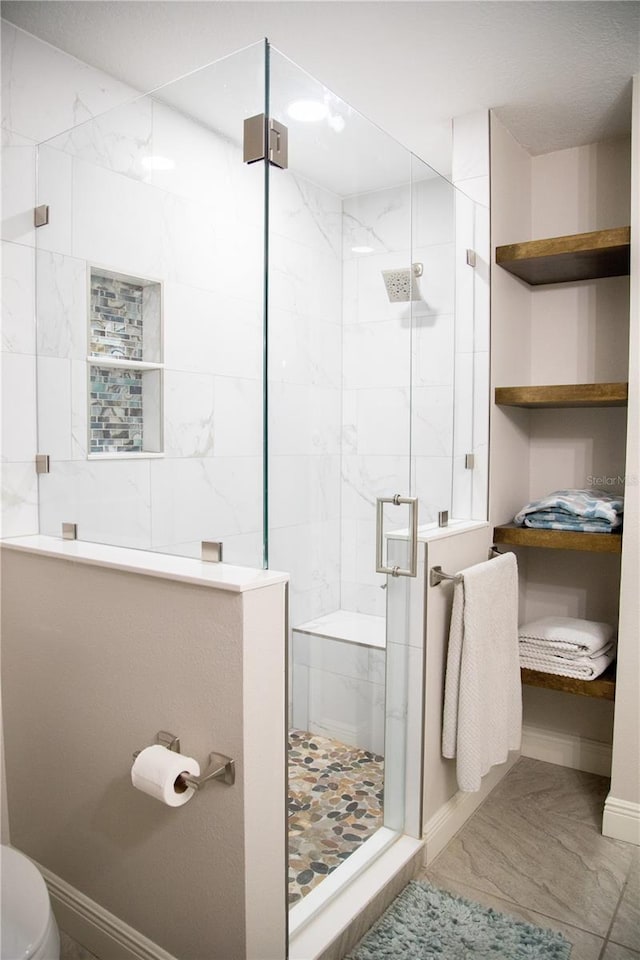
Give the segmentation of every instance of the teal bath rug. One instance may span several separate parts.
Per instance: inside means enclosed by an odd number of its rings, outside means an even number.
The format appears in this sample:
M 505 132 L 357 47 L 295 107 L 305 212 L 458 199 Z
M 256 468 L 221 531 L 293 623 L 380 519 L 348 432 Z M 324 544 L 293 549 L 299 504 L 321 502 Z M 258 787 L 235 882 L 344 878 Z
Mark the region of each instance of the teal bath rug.
M 569 960 L 572 945 L 558 933 L 533 926 L 417 881 L 412 881 L 359 943 L 346 960 L 486 960 Z

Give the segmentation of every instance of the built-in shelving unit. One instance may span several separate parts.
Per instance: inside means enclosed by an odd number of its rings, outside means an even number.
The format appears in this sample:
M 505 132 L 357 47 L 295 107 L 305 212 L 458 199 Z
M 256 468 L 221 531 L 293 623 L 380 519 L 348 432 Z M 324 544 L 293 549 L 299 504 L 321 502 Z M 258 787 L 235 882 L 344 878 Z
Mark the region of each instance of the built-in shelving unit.
M 630 227 L 611 229 L 500 246 L 496 250 L 496 264 L 531 285 L 563 283 L 626 275 L 630 269 Z M 496 405 L 537 408 L 624 407 L 628 401 L 628 384 L 623 382 L 498 387 L 494 390 Z M 621 555 L 622 536 L 620 532 L 604 534 L 531 528 L 509 523 L 494 527 L 494 543 L 515 546 L 585 551 Z M 523 684 L 613 701 L 615 697 L 615 663 L 599 677 L 588 681 L 522 668 L 521 675 Z
M 630 269 L 630 227 L 617 228 L 586 233 L 505 245 L 496 248 L 496 263 L 508 271 L 531 285 L 537 285 L 594 279 L 628 274 Z
M 500 387 L 495 388 L 495 401 L 497 405 L 533 408 L 603 407 L 614 406 L 627 406 L 628 385 L 625 381 L 615 383 L 597 383 Z
M 600 553 L 620 554 L 622 539 L 620 532 L 604 533 L 593 533 L 524 527 L 513 523 L 508 523 L 494 527 L 494 542 L 498 544 L 508 544 L 514 546 L 533 547 L 584 551 Z
M 526 685 L 558 690 L 579 695 L 609 700 L 615 700 L 615 664 L 612 664 L 605 672 L 595 679 L 587 680 L 546 673 L 525 668 L 521 668 L 521 675 L 522 683 Z

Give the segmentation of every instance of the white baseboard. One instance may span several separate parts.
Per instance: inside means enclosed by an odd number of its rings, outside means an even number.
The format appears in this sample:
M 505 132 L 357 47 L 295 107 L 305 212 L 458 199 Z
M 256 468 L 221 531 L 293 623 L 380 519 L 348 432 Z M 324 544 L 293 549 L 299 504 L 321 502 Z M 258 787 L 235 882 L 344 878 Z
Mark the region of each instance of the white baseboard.
M 425 845 L 425 864 L 429 865 L 443 849 L 511 768 L 520 756 L 514 751 L 505 764 L 492 768 L 482 780 L 480 791 L 471 793 L 459 791 L 443 805 L 439 809 L 425 824 L 423 834 Z
M 605 805 L 602 831 L 605 836 L 635 844 L 640 846 L 640 803 L 636 803 L 618 799 L 609 795 L 606 800 Z
M 174 957 L 114 915 L 47 869 L 37 864 L 47 884 L 53 908 L 59 927 L 97 956 L 106 960 L 175 960 Z
M 574 735 L 557 733 L 524 724 L 522 738 L 521 755 L 527 757 L 567 767 L 605 776 L 611 776 L 612 745 Z

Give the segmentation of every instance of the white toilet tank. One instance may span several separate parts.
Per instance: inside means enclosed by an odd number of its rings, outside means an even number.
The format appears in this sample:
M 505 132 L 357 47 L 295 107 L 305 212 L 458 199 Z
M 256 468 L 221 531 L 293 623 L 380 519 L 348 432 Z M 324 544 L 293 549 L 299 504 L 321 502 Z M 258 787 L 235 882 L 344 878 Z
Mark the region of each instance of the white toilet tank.
M 52 912 L 47 888 L 39 871 L 24 855 L 12 848 L 2 845 L 0 849 L 1 903 L 1 937 L 0 960 L 59 960 L 60 946 L 57 925 Z

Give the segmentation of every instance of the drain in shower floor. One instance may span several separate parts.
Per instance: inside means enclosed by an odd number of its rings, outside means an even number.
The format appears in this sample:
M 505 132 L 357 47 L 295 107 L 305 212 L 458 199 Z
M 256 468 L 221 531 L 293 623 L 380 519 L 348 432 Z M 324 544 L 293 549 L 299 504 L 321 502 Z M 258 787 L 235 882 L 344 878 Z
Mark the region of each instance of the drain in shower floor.
M 289 787 L 288 810 L 289 876 L 289 905 L 299 901 L 355 851 L 383 824 L 383 757 L 338 741 L 299 730 L 291 730 L 289 736 Z

